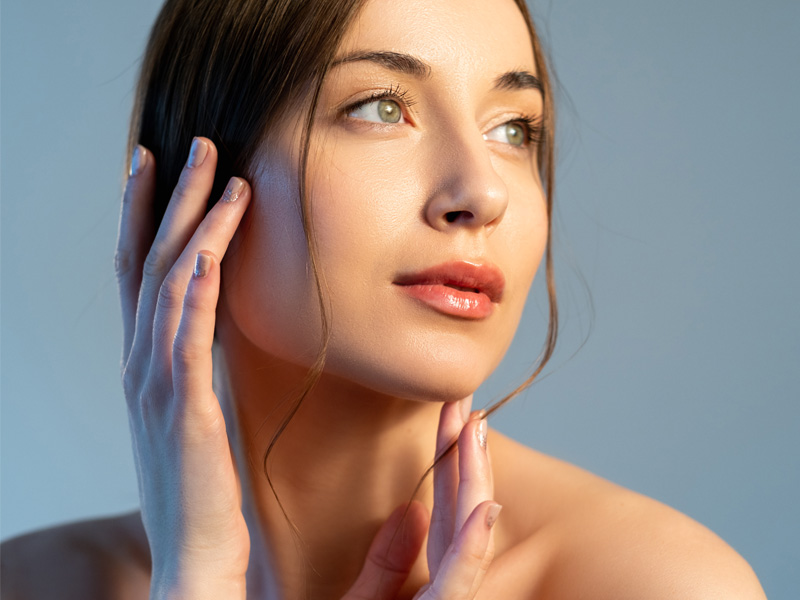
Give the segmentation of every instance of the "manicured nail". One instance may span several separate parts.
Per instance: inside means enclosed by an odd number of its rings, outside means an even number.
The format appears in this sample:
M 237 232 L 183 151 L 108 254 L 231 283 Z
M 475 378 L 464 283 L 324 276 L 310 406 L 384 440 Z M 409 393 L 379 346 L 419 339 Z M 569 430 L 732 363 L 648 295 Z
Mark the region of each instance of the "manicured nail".
M 208 151 L 208 145 L 205 141 L 198 138 L 193 138 L 187 165 L 191 168 L 197 167 L 203 163 Z
M 488 529 L 491 529 L 494 525 L 502 509 L 502 505 L 495 503 L 489 507 L 487 513 L 486 524 Z
M 244 187 L 244 181 L 236 176 L 230 179 L 221 199 L 221 202 L 226 203 L 234 202 L 239 198 Z
M 147 161 L 147 154 L 145 149 L 141 146 L 137 145 L 134 150 L 130 166 L 129 175 L 132 176 L 138 175 L 143 169 Z
M 463 422 L 466 424 L 469 420 L 471 405 L 471 399 L 472 398 L 468 397 L 461 400 L 460 403 L 461 413 Z
M 212 263 L 212 259 L 209 255 L 201 253 L 196 254 L 196 262 L 194 270 L 194 277 L 199 278 L 205 277 L 208 273 L 211 267 Z
M 487 423 L 485 419 L 481 419 L 476 430 L 477 439 L 482 449 L 486 452 L 487 446 Z

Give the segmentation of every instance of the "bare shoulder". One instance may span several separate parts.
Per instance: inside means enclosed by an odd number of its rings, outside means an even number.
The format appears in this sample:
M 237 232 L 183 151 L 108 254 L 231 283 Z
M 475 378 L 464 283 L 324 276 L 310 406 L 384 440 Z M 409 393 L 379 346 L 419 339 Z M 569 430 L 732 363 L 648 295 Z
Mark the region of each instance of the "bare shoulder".
M 2 598 L 6 600 L 65 600 L 79 599 L 147 600 L 149 593 L 150 555 L 139 512 L 116 517 L 72 523 L 23 535 L 4 542 L 0 551 Z
M 586 471 L 528 448 L 492 430 L 489 441 L 495 478 L 496 499 L 504 506 L 496 532 L 497 556 L 491 570 L 498 575 L 497 586 L 508 589 L 507 598 L 545 598 L 549 599 L 588 597 L 595 599 L 691 599 L 764 600 L 765 596 L 756 576 L 746 561 L 713 532 L 690 518 L 656 501 L 611 483 Z

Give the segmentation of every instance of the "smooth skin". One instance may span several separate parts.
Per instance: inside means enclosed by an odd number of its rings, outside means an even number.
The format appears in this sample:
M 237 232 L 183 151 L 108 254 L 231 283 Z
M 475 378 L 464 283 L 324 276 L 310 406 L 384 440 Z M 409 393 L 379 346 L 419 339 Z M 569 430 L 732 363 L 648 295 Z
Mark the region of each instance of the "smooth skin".
M 131 349 L 127 349 L 123 378 L 128 402 L 142 507 L 142 516 L 154 563 L 151 598 L 246 598 L 246 574 L 250 557 L 250 539 L 241 508 L 241 497 L 222 410 L 211 385 L 212 367 L 211 351 L 220 283 L 218 266 L 251 198 L 246 181 L 234 177 L 220 202 L 203 218 L 203 207 L 213 180 L 215 150 L 210 140 L 198 138 L 161 226 L 142 266 L 120 274 L 126 340 L 132 339 Z M 458 474 L 451 459 L 436 470 L 434 478 L 438 502 L 434 504 L 428 548 L 428 569 L 437 576 L 414 599 L 473 597 L 491 560 L 491 528 L 500 506 L 492 502 L 491 474 L 485 450 L 479 445 L 480 426 L 485 437 L 485 421 L 477 419 L 464 423 L 458 403 L 444 404 L 436 443 L 442 451 L 457 436 L 459 441 Z M 394 512 L 375 538 L 357 580 L 343 598 L 395 598 L 413 564 L 426 533 L 425 510 L 420 503 L 413 503 L 398 535 L 401 543 L 391 544 L 403 506 Z M 121 228 L 120 256 L 143 256 L 145 234 L 134 225 Z M 122 219 L 149 211 L 134 186 L 131 199 L 125 202 Z M 202 164 L 192 165 L 199 155 L 205 155 Z M 143 187 L 148 190 L 152 182 L 144 178 Z
M 216 167 L 217 151 L 209 139 L 197 138 L 159 231 L 149 219 L 157 164 L 151 152 L 141 147 L 124 195 L 117 262 L 124 323 L 123 376 L 141 495 L 140 513 L 78 524 L 13 539 L 3 547 L 3 599 L 151 598 L 476 599 L 763 599 L 763 592 L 746 562 L 710 531 L 671 509 L 488 431 L 484 450 L 481 415 L 471 413 L 471 393 L 498 364 L 513 335 L 546 238 L 543 196 L 530 147 L 515 147 L 502 135 L 504 124 L 541 109 L 541 95 L 531 89 L 498 91 L 492 83 L 508 70 L 536 71 L 523 22 L 512 2 L 467 0 L 371 0 L 346 38 L 341 51 L 388 50 L 410 54 L 431 66 L 431 77 L 422 79 L 365 62 L 339 67 L 323 90 L 310 167 L 315 226 L 334 319 L 329 369 L 282 435 L 270 459 L 271 475 L 281 499 L 304 539 L 300 548 L 260 470 L 263 453 L 281 408 L 307 372 L 308 349 L 315 349 L 314 289 L 307 289 L 306 260 L 292 176 L 298 141 L 291 120 L 269 140 L 255 173 L 204 214 Z M 475 257 L 496 263 L 506 276 L 506 296 L 488 320 L 467 323 L 418 307 L 390 285 L 395 269 L 420 268 L 446 260 Z M 398 98 L 404 120 L 374 126 L 370 110 L 335 110 L 367 92 L 400 84 L 412 92 L 414 107 Z M 457 451 L 440 461 L 432 480 L 409 505 L 409 496 L 434 455 L 457 439 Z M 214 361 L 223 361 L 231 398 L 216 395 L 211 385 Z M 223 353 L 211 357 L 214 331 Z
M 218 404 L 209 386 L 213 313 L 219 282 L 218 261 L 250 198 L 246 184 L 236 203 L 218 204 L 197 227 L 198 214 L 211 179 L 187 168 L 155 248 L 179 257 L 173 261 L 146 260 L 150 223 L 141 217 L 150 198 L 155 167 L 151 154 L 144 150 L 142 170 L 131 178 L 124 196 L 119 258 L 120 286 L 126 318 L 125 336 L 129 368 L 136 343 L 136 322 L 148 310 L 167 318 L 169 295 L 137 301 L 138 291 L 162 289 L 146 279 L 167 272 L 188 282 L 182 318 L 171 320 L 181 340 L 177 359 L 172 355 L 174 396 L 159 406 L 148 406 L 147 390 L 129 392 L 132 426 L 139 464 L 158 452 L 175 460 L 153 462 L 142 476 L 143 513 L 71 525 L 10 540 L 3 548 L 3 598 L 13 599 L 148 598 L 151 581 L 151 565 L 145 529 L 150 525 L 152 555 L 174 555 L 174 523 L 181 523 L 196 536 L 182 535 L 184 555 L 166 571 L 152 573 L 157 598 L 162 584 L 183 586 L 174 597 L 243 597 L 248 532 L 242 527 L 239 491 Z M 457 455 L 444 459 L 434 473 L 434 501 L 426 557 L 433 583 L 420 585 L 416 597 L 453 598 L 695 598 L 758 599 L 765 597 L 747 564 L 712 533 L 671 509 L 519 445 L 492 431 L 493 456 L 483 452 L 476 434 L 480 419 L 463 420 L 470 402 L 443 403 L 437 433 L 438 452 L 460 431 Z M 377 531 L 357 578 L 343 598 L 410 598 L 420 580 L 408 587 L 428 525 L 428 511 L 418 502 L 412 503 L 394 546 L 390 543 L 405 506 L 400 505 Z M 496 528 L 486 527 L 492 496 L 507 506 Z M 192 256 L 200 252 L 212 258 L 204 277 L 193 276 Z M 170 377 L 152 363 L 138 367 L 150 376 Z M 177 488 L 160 489 L 154 482 L 177 480 Z M 161 503 L 169 516 L 165 526 L 156 508 Z M 195 369 L 195 376 L 190 389 L 184 377 Z M 174 497 L 187 498 L 178 508 L 172 505 Z M 185 208 L 194 193 L 195 212 Z M 153 415 L 145 426 L 144 414 Z
M 155 239 L 150 243 L 147 233 L 153 225 L 141 216 L 149 214 L 155 172 L 151 153 L 140 147 L 137 172 L 132 176 L 124 197 L 117 263 L 124 318 L 125 364 L 123 375 L 139 481 L 142 521 L 152 555 L 151 598 L 246 598 L 250 540 L 241 507 L 241 491 L 219 403 L 211 387 L 211 351 L 219 286 L 219 264 L 251 198 L 248 184 L 234 177 L 222 200 L 203 219 L 203 208 L 212 184 L 216 151 L 209 139 L 198 139 Z M 427 557 L 431 581 L 416 593 L 413 599 L 474 598 L 493 556 L 491 531 L 501 506 L 492 501 L 491 471 L 485 443 L 486 422 L 477 415 L 469 419 L 470 398 L 442 405 L 436 448 L 441 452 L 458 439 L 458 461 L 451 455 L 434 470 L 435 501 L 428 538 Z M 357 579 L 344 595 L 343 600 L 397 598 L 420 551 L 428 529 L 428 512 L 419 501 L 399 506 L 376 533 Z M 143 593 L 141 581 L 124 584 L 120 594 Z M 24 592 L 8 587 L 9 597 L 44 597 L 37 591 Z M 12 544 L 4 550 L 9 554 L 27 551 Z M 206 157 L 200 164 L 191 164 L 201 153 Z M 12 587 L 15 573 L 9 569 Z
M 250 199 L 246 183 L 236 202 L 218 203 L 204 219 L 201 212 L 211 184 L 216 149 L 206 139 L 208 154 L 203 166 L 186 169 L 155 242 L 149 244 L 151 223 L 141 217 L 152 195 L 155 166 L 152 155 L 144 149 L 141 171 L 130 178 L 124 198 L 118 260 L 128 354 L 125 376 L 142 496 L 142 513 L 66 526 L 10 540 L 3 547 L 3 597 L 10 600 L 92 598 L 245 598 L 257 598 L 277 581 L 245 581 L 247 562 L 264 558 L 248 553 L 248 532 L 240 505 L 240 493 L 219 404 L 209 384 L 214 312 L 219 286 L 219 262 Z M 354 582 L 340 597 L 314 593 L 311 598 L 338 597 L 351 599 L 416 598 L 596 598 L 764 599 L 763 592 L 747 563 L 711 532 L 669 508 L 517 444 L 495 432 L 489 432 L 491 455 L 482 449 L 477 433 L 481 418 L 464 419 L 470 399 L 442 404 L 436 438 L 439 451 L 458 434 L 458 454 L 442 461 L 434 476 L 433 509 L 426 553 L 419 553 L 429 526 L 424 502 L 413 502 L 396 538 L 400 544 L 389 544 L 405 507 L 398 506 L 377 529 Z M 154 364 L 156 339 L 166 344 L 172 335 L 152 335 L 153 328 L 136 325 L 157 319 L 172 328 L 177 343 Z M 486 521 L 496 500 L 505 506 L 496 527 L 490 529 Z M 211 258 L 204 276 L 193 275 L 198 252 Z M 187 292 L 176 300 L 163 283 L 174 281 Z M 151 385 L 158 385 L 159 403 L 153 402 Z M 164 385 L 172 385 L 172 397 L 163 397 Z M 427 572 L 417 569 L 421 559 L 427 563 Z M 148 540 L 155 564 L 152 568 L 148 555 Z

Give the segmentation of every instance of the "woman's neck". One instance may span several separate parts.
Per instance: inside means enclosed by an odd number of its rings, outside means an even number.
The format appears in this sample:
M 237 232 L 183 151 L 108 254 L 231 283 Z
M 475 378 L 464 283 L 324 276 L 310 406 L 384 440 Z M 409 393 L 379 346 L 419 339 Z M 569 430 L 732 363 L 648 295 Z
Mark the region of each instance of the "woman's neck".
M 268 457 L 267 466 L 276 494 L 303 541 L 300 546 L 264 475 L 264 457 L 273 435 L 296 401 L 309 370 L 282 361 L 259 351 L 235 328 L 227 328 L 221 338 L 230 396 L 234 399 L 236 416 L 235 432 L 239 470 L 243 477 L 243 500 L 252 538 L 251 569 L 255 569 L 254 561 L 273 566 L 279 576 L 281 597 L 289 598 L 304 594 L 303 582 L 308 583 L 309 598 L 339 597 L 355 579 L 377 528 L 399 504 L 408 501 L 433 459 L 440 403 L 403 400 L 381 395 L 334 376 L 324 374 L 279 437 Z M 426 480 L 416 498 L 432 508 L 431 482 Z M 427 578 L 422 557 L 411 577 Z

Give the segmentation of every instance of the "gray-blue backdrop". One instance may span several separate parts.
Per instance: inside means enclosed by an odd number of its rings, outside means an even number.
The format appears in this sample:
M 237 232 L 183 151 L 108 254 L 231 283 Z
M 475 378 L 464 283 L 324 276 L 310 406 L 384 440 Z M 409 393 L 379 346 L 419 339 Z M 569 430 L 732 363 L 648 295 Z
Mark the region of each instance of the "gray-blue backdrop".
M 795 0 L 673 0 L 669 2 L 570 0 L 531 2 L 546 38 L 562 85 L 556 248 L 564 331 L 561 348 L 543 380 L 493 421 L 495 426 L 515 438 L 677 507 L 719 533 L 753 564 L 771 598 L 791 598 L 800 588 L 800 277 L 800 3 Z M 2 537 L 67 520 L 133 509 L 138 502 L 123 399 L 118 381 L 119 315 L 112 265 L 128 115 L 139 58 L 160 1 L 5 0 L 2 11 Z M 539 284 L 509 357 L 480 398 L 489 401 L 520 379 L 542 344 L 544 295 Z

